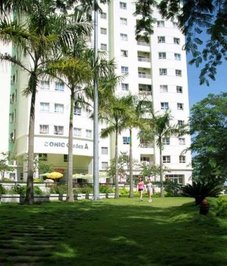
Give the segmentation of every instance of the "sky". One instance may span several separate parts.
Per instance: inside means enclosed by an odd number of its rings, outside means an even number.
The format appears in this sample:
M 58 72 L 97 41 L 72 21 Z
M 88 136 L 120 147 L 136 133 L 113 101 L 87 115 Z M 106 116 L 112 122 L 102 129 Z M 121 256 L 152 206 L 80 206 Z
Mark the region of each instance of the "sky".
M 189 98 L 190 108 L 196 103 L 207 97 L 208 93 L 218 94 L 222 92 L 227 92 L 227 61 L 218 67 L 217 72 L 216 79 L 215 81 L 209 80 L 210 84 L 209 87 L 206 85 L 199 85 L 199 79 L 200 69 L 195 67 L 194 65 L 192 66 L 188 64 L 188 80 L 189 94 Z M 190 60 L 190 55 L 187 55 L 188 59 Z

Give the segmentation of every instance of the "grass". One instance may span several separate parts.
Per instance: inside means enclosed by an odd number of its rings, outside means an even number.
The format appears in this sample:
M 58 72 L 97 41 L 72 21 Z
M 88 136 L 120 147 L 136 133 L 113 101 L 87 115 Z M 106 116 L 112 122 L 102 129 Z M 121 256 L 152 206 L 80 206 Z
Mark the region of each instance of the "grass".
M 193 198 L 155 198 L 151 204 L 146 201 L 139 202 L 138 198 L 122 198 L 118 199 L 107 199 L 100 201 L 77 201 L 73 203 L 60 202 L 29 206 L 13 204 L 0 204 L 0 228 L 1 232 L 0 243 L 0 265 L 8 266 L 13 265 L 19 266 L 30 265 L 36 266 L 55 265 L 64 266 L 85 265 L 119 265 L 174 266 L 200 266 L 227 265 L 227 220 L 217 218 L 213 209 L 205 216 L 199 214 L 199 209 L 195 206 Z

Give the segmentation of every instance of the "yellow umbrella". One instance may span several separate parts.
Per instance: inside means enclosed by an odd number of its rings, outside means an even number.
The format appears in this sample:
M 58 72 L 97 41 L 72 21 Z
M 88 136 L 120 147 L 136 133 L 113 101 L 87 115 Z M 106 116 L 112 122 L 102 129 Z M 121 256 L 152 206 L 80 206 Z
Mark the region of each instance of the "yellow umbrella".
M 46 176 L 51 179 L 57 179 L 63 177 L 63 174 L 59 172 L 50 172 L 52 173 L 48 173 Z

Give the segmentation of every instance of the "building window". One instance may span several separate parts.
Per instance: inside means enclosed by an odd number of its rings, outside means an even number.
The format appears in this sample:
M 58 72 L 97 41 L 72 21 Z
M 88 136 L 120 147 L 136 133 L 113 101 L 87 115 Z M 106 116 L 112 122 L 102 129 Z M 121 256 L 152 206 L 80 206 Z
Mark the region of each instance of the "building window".
M 128 38 L 127 34 L 125 34 L 121 33 L 120 36 L 121 40 L 124 41 L 128 41 Z
M 183 93 L 183 89 L 182 86 L 176 86 L 176 92 L 179 93 Z
M 86 107 L 86 117 L 90 117 L 92 112 L 92 110 L 88 107 Z
M 163 163 L 171 163 L 171 157 L 169 156 L 163 156 L 162 160 L 163 158 Z
M 64 162 L 68 162 L 68 155 L 64 154 L 63 158 Z
M 56 113 L 64 113 L 64 105 L 62 104 L 55 104 L 54 107 L 56 109 L 54 109 Z
M 127 3 L 123 2 L 120 2 L 120 9 L 127 9 Z
M 165 36 L 158 36 L 158 43 L 165 43 Z
M 123 137 L 123 144 L 130 144 L 130 137 Z
M 168 180 L 174 183 L 183 185 L 184 175 L 172 175 L 166 174 L 165 176 L 166 180 Z
M 174 56 L 175 60 L 179 60 L 180 62 L 181 58 L 181 54 L 177 53 L 175 53 Z
M 175 75 L 181 77 L 182 75 L 182 71 L 177 69 L 175 71 Z
M 164 52 L 159 52 L 159 59 L 166 59 L 166 53 Z
M 124 57 L 128 57 L 128 51 L 126 50 L 121 50 L 121 56 Z
M 157 27 L 165 27 L 165 22 L 163 21 L 157 21 Z
M 105 44 L 101 43 L 101 50 L 106 51 L 107 51 L 107 44 Z
M 179 138 L 179 145 L 185 145 L 185 138 Z
M 184 107 L 183 103 L 177 103 L 177 110 L 183 110 L 184 108 L 182 107 Z
M 56 82 L 55 85 L 55 91 L 64 91 L 64 84 L 60 82 Z
M 183 126 L 185 124 L 184 120 L 178 120 L 178 124 L 179 126 Z
M 163 140 L 163 145 L 170 145 L 170 138 L 168 137 L 167 137 L 163 138 L 162 142 Z
M 175 44 L 179 45 L 180 43 L 180 39 L 175 37 L 173 39 L 174 44 Z
M 162 68 L 160 69 L 159 70 L 159 74 L 162 75 L 167 75 L 167 69 L 166 68 Z
M 41 134 L 49 134 L 49 125 L 40 125 L 40 131 L 39 129 L 40 133 Z
M 106 155 L 108 154 L 108 147 L 101 147 L 101 154 Z
M 184 156 L 179 156 L 179 163 L 186 163 L 186 157 Z
M 81 116 L 82 110 L 82 108 L 78 107 L 74 107 L 74 115 L 76 115 Z
M 107 14 L 103 12 L 102 13 L 101 11 L 100 16 L 102 19 L 106 19 L 107 18 Z
M 128 91 L 129 89 L 129 84 L 125 83 L 121 83 L 121 89 L 124 91 Z
M 160 92 L 168 92 L 168 85 L 160 85 Z
M 42 161 L 47 161 L 47 154 L 43 153 L 41 154 L 39 154 L 39 160 Z
M 150 161 L 150 157 L 146 156 L 140 156 L 140 162 L 148 162 L 149 164 Z
M 164 109 L 169 109 L 169 103 L 167 102 L 161 102 L 161 107 L 162 111 Z
M 49 81 L 41 81 L 41 89 L 44 90 L 49 90 Z
M 107 35 L 107 29 L 105 28 L 101 28 L 100 30 L 101 34 L 106 35 Z
M 120 24 L 123 25 L 127 25 L 127 19 L 125 18 L 120 18 Z
M 106 170 L 108 167 L 108 162 L 101 162 L 101 166 L 102 170 Z
M 88 138 L 92 138 L 92 130 L 86 130 L 86 137 Z
M 54 126 L 54 134 L 57 135 L 63 135 L 64 131 L 64 127 L 62 126 Z
M 43 112 L 49 112 L 49 103 L 42 103 L 44 102 L 40 103 L 40 111 Z
M 173 22 L 173 26 L 174 28 L 178 28 L 178 23 L 177 22 Z
M 74 136 L 81 136 L 82 134 L 82 129 L 80 128 L 74 128 L 73 133 L 74 131 Z
M 128 67 L 124 66 L 121 66 L 121 73 L 126 74 L 128 74 Z

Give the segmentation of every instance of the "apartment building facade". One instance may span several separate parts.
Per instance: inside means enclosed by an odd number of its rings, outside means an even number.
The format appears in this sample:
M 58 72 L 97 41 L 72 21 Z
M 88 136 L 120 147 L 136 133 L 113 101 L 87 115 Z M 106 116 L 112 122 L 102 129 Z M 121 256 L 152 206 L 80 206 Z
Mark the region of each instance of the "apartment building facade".
M 150 43 L 135 39 L 135 28 L 137 17 L 133 15 L 135 8 L 135 1 L 120 1 L 116 0 L 107 5 L 102 5 L 103 12 L 99 14 L 98 25 L 98 49 L 105 51 L 110 58 L 114 58 L 117 66 L 116 74 L 128 74 L 116 89 L 117 95 L 122 96 L 131 93 L 152 102 L 154 111 L 160 114 L 164 113 L 167 109 L 171 110 L 174 125 L 187 123 L 189 116 L 189 105 L 187 73 L 186 55 L 182 48 L 184 41 L 184 37 L 177 27 L 177 23 L 163 20 L 156 11 L 155 15 L 157 22 L 154 26 L 154 33 L 150 38 Z M 70 92 L 62 83 L 43 80 L 39 85 L 36 99 L 35 130 L 35 145 L 34 150 L 37 160 L 44 157 L 47 164 L 53 164 L 56 170 L 63 172 L 65 179 L 67 175 L 68 132 L 70 99 Z M 28 80 L 26 73 L 12 65 L 11 80 L 9 134 L 9 149 L 17 158 L 17 180 L 26 180 L 28 141 L 30 98 L 25 96 L 21 93 L 26 87 Z M 93 156 L 93 122 L 89 117 L 92 111 L 90 108 L 74 108 L 74 122 L 73 159 L 74 173 L 92 174 Z M 189 151 L 184 152 L 190 144 L 190 136 L 177 137 L 172 136 L 164 140 L 163 162 L 169 171 L 165 174 L 167 178 L 183 185 L 191 181 L 191 155 Z M 134 128 L 132 133 L 133 141 L 133 158 L 137 163 L 134 168 L 134 176 L 138 175 L 141 169 L 139 165 L 143 163 L 150 164 L 159 164 L 159 149 L 155 143 L 147 144 L 140 142 L 137 136 L 138 130 Z M 114 156 L 114 138 L 111 136 L 105 139 L 99 139 L 99 167 L 101 173 L 110 165 L 110 161 Z M 129 131 L 125 130 L 122 134 L 118 136 L 119 152 L 129 153 Z M 100 133 L 104 125 L 100 124 L 99 128 Z M 39 175 L 38 170 L 34 177 Z M 17 51 L 12 51 L 18 56 Z

